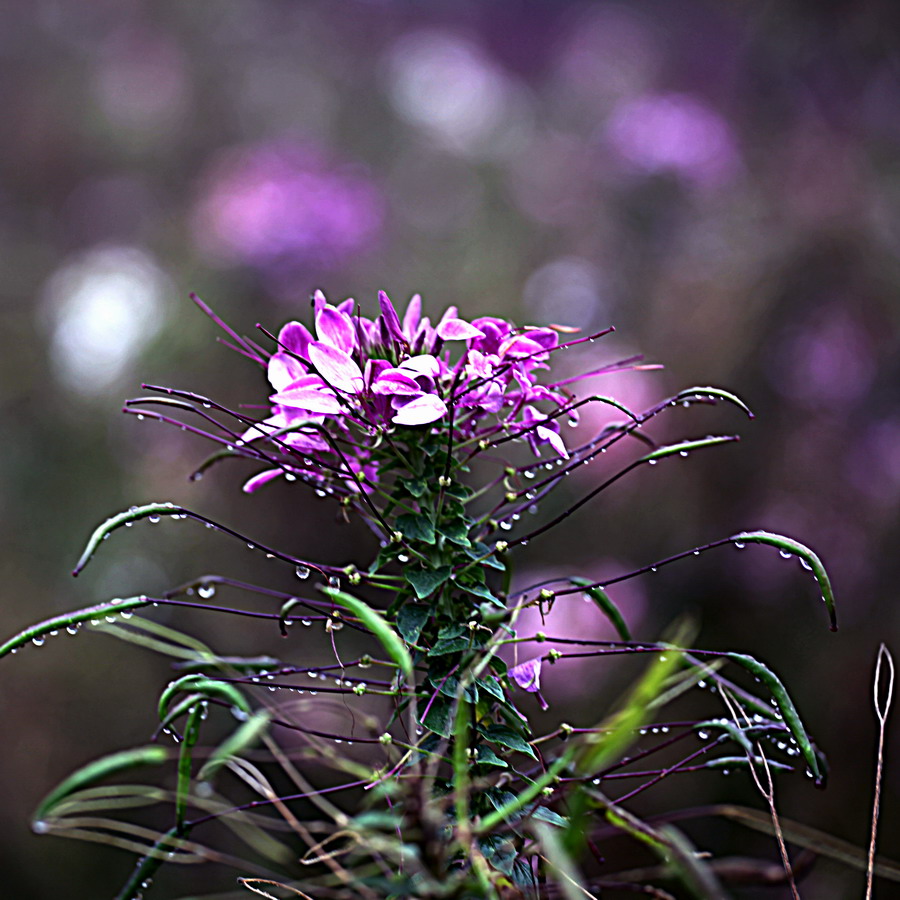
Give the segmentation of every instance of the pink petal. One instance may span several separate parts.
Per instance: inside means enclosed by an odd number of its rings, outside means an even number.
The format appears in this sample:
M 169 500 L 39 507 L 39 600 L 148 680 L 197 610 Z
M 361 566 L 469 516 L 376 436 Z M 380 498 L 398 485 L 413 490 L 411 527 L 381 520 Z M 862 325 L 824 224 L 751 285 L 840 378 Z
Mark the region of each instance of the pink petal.
M 442 418 L 447 412 L 446 404 L 438 397 L 432 394 L 424 394 L 406 404 L 396 412 L 392 419 L 394 423 L 402 425 L 417 425 L 428 424 Z
M 444 319 L 439 324 L 436 330 L 439 337 L 444 340 L 466 340 L 485 337 L 484 333 L 469 323 L 462 319 L 458 318 Z
M 420 294 L 415 294 L 410 300 L 404 315 L 402 326 L 402 331 L 411 342 L 416 334 L 416 332 L 420 321 L 422 304 Z
M 325 343 L 315 342 L 310 345 L 308 353 L 310 360 L 324 380 L 332 387 L 345 393 L 358 394 L 363 390 L 364 382 L 362 372 L 359 367 L 349 354 L 338 348 Z
M 316 317 L 316 332 L 320 342 L 330 345 L 347 353 L 351 353 L 357 346 L 355 328 L 349 316 L 331 306 L 324 306 Z
M 247 493 L 252 493 L 264 484 L 285 473 L 280 469 L 266 470 L 257 474 L 248 479 L 244 484 L 242 490 Z
M 540 690 L 540 681 L 542 658 L 538 657 L 522 663 L 509 669 L 507 674 L 519 687 L 528 692 L 535 693 Z
M 278 352 L 271 357 L 268 364 L 268 381 L 276 391 L 280 391 L 307 373 L 304 365 L 286 353 Z
M 343 413 L 343 408 L 335 395 L 329 392 L 309 387 L 288 388 L 288 390 L 271 395 L 270 400 L 283 406 L 298 409 L 320 415 L 333 415 Z
M 372 392 L 379 395 L 418 395 L 422 393 L 422 389 L 414 378 L 398 369 L 389 369 L 380 373 L 372 385 Z
M 301 357 L 306 358 L 308 345 L 313 339 L 311 334 L 307 328 L 302 324 L 298 322 L 288 322 L 280 331 L 278 335 L 278 341 L 285 349 Z
M 398 341 L 406 341 L 401 329 L 400 322 L 395 309 L 387 294 L 383 291 L 379 291 L 379 303 L 383 320 L 386 325 L 391 338 Z
M 441 371 L 441 365 L 438 359 L 429 354 L 423 354 L 410 357 L 401 363 L 398 368 L 408 370 L 418 375 L 426 375 L 433 378 L 438 377 Z
M 569 455 L 561 436 L 556 432 L 551 429 L 544 426 L 537 426 L 536 431 L 538 439 L 549 443 L 554 450 L 562 457 L 568 459 Z

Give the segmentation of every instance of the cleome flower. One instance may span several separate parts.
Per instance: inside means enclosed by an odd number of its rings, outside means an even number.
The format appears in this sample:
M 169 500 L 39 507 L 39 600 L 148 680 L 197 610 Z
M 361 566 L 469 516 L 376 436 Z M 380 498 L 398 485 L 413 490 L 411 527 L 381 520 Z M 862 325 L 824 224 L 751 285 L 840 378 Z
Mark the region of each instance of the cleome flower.
M 240 442 L 274 441 L 290 458 L 288 465 L 257 474 L 243 486 L 249 492 L 274 478 L 292 471 L 308 479 L 322 479 L 322 464 L 375 478 L 365 447 L 358 443 L 362 434 L 370 439 L 405 429 L 452 427 L 454 442 L 491 440 L 497 433 L 521 433 L 538 456 L 545 444 L 561 457 L 568 456 L 556 421 L 536 405 L 544 403 L 560 409 L 570 401 L 567 395 L 537 382 L 559 340 L 553 328 L 520 328 L 495 317 L 482 317 L 469 322 L 459 317 L 456 307 L 449 307 L 435 326 L 422 312 L 421 297 L 413 296 L 401 318 L 387 294 L 379 292 L 380 313 L 374 320 L 361 315 L 351 298 L 332 306 L 320 290 L 313 296 L 313 332 L 300 322 L 288 322 L 277 335 L 278 350 L 268 360 L 267 373 L 271 388 L 271 415 L 247 429 Z M 338 454 L 336 440 L 349 452 Z M 297 453 L 305 463 L 297 466 Z

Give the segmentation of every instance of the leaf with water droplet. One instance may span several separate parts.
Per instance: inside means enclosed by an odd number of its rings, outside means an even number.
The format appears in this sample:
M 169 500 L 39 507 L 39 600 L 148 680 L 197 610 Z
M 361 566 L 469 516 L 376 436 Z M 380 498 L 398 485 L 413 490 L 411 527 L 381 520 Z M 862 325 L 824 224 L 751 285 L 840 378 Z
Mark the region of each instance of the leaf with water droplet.
M 712 436 L 701 439 L 685 441 L 660 447 L 641 458 L 640 462 L 652 462 L 671 455 L 689 453 L 690 451 L 737 441 L 739 437 L 735 435 L 726 435 L 722 436 Z
M 125 599 L 116 598 L 115 602 L 106 602 L 50 618 L 27 628 L 5 642 L 0 648 L 0 657 L 12 652 L 31 641 L 40 640 L 46 635 L 53 631 L 91 621 L 104 620 L 107 615 L 146 606 L 152 603 L 152 600 L 142 595 Z
M 830 580 L 824 566 L 818 556 L 810 549 L 796 540 L 777 534 L 764 531 L 755 531 L 736 534 L 730 538 L 735 544 L 758 543 L 769 545 L 777 548 L 784 553 L 797 556 L 804 562 L 813 573 L 819 585 L 829 615 L 831 631 L 837 631 L 835 600 Z
M 158 706 L 158 713 L 161 721 L 166 719 L 167 714 L 170 703 L 178 692 L 190 692 L 219 698 L 226 701 L 228 705 L 236 707 L 249 715 L 251 708 L 241 692 L 232 684 L 214 679 L 199 673 L 185 675 L 169 684 L 161 694 Z
M 732 652 L 724 654 L 731 660 L 741 665 L 762 682 L 769 690 L 785 724 L 793 735 L 802 754 L 815 779 L 817 784 L 824 784 L 825 776 L 820 767 L 818 757 L 794 705 L 786 689 L 778 676 L 762 663 L 749 655 Z
M 694 387 L 683 390 L 676 395 L 674 399 L 677 402 L 696 397 L 706 397 L 718 400 L 724 400 L 731 403 L 739 408 L 746 413 L 749 418 L 754 418 L 754 414 L 746 404 L 736 395 L 726 390 L 710 386 L 703 387 Z
M 106 538 L 115 530 L 125 525 L 144 518 L 180 515 L 182 510 L 170 503 L 153 503 L 142 506 L 134 507 L 113 516 L 97 527 L 90 537 L 85 548 L 72 573 L 75 577 L 80 573 L 96 551 L 102 541 Z

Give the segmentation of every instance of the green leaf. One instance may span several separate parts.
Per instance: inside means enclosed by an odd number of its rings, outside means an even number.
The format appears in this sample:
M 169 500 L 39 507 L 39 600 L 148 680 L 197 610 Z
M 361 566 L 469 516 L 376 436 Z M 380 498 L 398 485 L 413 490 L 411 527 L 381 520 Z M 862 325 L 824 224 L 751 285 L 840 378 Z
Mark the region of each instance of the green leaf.
M 638 729 L 644 725 L 649 715 L 650 704 L 664 689 L 668 678 L 682 661 L 682 652 L 676 647 L 662 651 L 650 665 L 633 688 L 620 709 L 600 723 L 596 730 L 586 736 L 576 755 L 576 768 L 580 773 L 591 774 L 602 769 L 615 759 L 619 759 L 634 740 Z M 682 628 L 676 638 L 676 643 L 683 643 L 686 629 Z
M 429 544 L 435 544 L 435 531 L 434 526 L 428 518 L 419 514 L 403 514 L 396 518 L 396 528 L 408 539 L 419 540 Z
M 421 498 L 424 494 L 427 488 L 427 484 L 424 479 L 413 478 L 415 479 L 401 479 L 401 482 L 409 493 L 411 495 L 417 499 Z
M 589 579 L 578 577 L 571 577 L 567 580 L 572 584 L 583 588 L 585 593 L 591 598 L 613 625 L 623 641 L 633 641 L 629 628 L 620 611 L 604 589 L 597 586 L 593 586 Z
M 819 585 L 828 612 L 831 631 L 837 631 L 835 600 L 831 583 L 824 566 L 818 556 L 810 549 L 796 540 L 780 535 L 764 531 L 756 531 L 737 534 L 730 538 L 736 545 L 750 543 L 759 543 L 773 546 L 785 553 L 797 556 L 813 573 Z
M 496 698 L 501 701 L 505 700 L 505 695 L 502 687 L 494 676 L 489 675 L 482 678 L 476 679 L 477 685 Z
M 491 742 L 526 754 L 536 759 L 535 751 L 525 739 L 510 728 L 500 725 L 492 725 L 479 728 L 480 733 Z
M 762 663 L 749 655 L 730 652 L 725 655 L 745 668 L 769 689 L 786 725 L 791 732 L 817 784 L 822 785 L 825 777 L 819 765 L 818 758 L 807 733 L 792 701 L 780 679 Z
M 449 698 L 439 696 L 434 699 L 425 716 L 420 723 L 433 732 L 448 739 L 451 735 L 451 715 L 454 704 Z
M 515 845 L 511 840 L 495 835 L 488 835 L 478 840 L 478 846 L 485 858 L 491 866 L 506 875 L 511 877 L 517 854 Z
M 477 542 L 470 547 L 465 549 L 466 554 L 471 558 L 479 560 L 480 565 L 496 569 L 504 572 L 507 567 L 492 554 L 492 548 L 481 542 Z
M 426 599 L 431 595 L 450 578 L 451 566 L 444 565 L 434 569 L 412 570 L 406 570 L 404 574 L 407 581 L 411 586 L 419 599 Z
M 199 771 L 198 776 L 199 780 L 208 780 L 226 763 L 254 745 L 266 730 L 272 717 L 272 713 L 265 708 L 254 713 L 248 720 L 244 722 L 215 749 Z
M 427 654 L 430 658 L 460 652 L 469 648 L 469 639 L 460 637 L 437 641 Z
M 458 583 L 457 586 L 464 591 L 491 602 L 494 605 L 501 609 L 506 609 L 505 604 L 490 591 L 486 586 L 478 584 L 466 585 Z
M 480 744 L 476 746 L 476 757 L 475 762 L 480 765 L 508 768 L 508 763 L 497 755 L 490 747 L 484 744 Z
M 466 519 L 459 518 L 448 521 L 442 521 L 437 528 L 437 533 L 454 543 L 467 548 L 471 546 L 468 536 L 471 523 Z
M 70 775 L 42 800 L 35 812 L 32 820 L 35 824 L 45 819 L 59 802 L 76 791 L 89 786 L 102 779 L 139 766 L 152 765 L 160 765 L 168 759 L 169 753 L 164 747 L 151 745 L 122 751 L 105 756 L 86 765 Z
M 415 644 L 418 640 L 422 630 L 431 613 L 431 608 L 423 604 L 406 603 L 399 611 L 396 618 L 397 628 L 404 640 L 411 644 Z
M 528 814 L 533 819 L 546 822 L 557 827 L 566 827 L 568 824 L 568 820 L 552 810 L 543 806 L 538 806 Z
M 405 645 L 400 637 L 391 627 L 381 614 L 359 599 L 334 588 L 323 586 L 322 591 L 330 598 L 347 609 L 361 621 L 374 635 L 407 678 L 411 678 L 413 673 L 413 665 L 411 657 Z
M 95 620 L 105 620 L 107 616 L 117 615 L 123 612 L 150 605 L 153 601 L 144 596 L 121 599 L 117 598 L 110 601 L 56 616 L 24 629 L 0 646 L 0 658 L 35 640 L 40 642 L 50 633 Z
M 188 674 L 170 683 L 161 694 L 158 707 L 159 720 L 165 720 L 169 704 L 176 694 L 180 692 L 191 692 L 219 698 L 249 715 L 251 711 L 250 707 L 243 695 L 234 685 L 198 674 Z

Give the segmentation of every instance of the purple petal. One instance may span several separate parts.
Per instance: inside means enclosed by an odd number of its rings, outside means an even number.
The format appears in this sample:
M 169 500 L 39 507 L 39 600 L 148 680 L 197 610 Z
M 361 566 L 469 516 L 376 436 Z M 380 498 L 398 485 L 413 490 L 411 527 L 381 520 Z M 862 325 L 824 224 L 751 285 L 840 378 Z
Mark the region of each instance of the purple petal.
M 410 300 L 404 315 L 402 326 L 402 330 L 407 339 L 411 342 L 415 337 L 421 316 L 422 303 L 420 294 L 415 294 Z
M 255 475 L 248 479 L 244 484 L 242 490 L 247 493 L 252 493 L 264 484 L 284 474 L 282 469 L 266 470 Z
M 278 352 L 271 357 L 268 364 L 268 380 L 272 387 L 278 392 L 306 374 L 306 369 L 303 364 L 286 353 Z
M 426 375 L 433 378 L 438 377 L 441 371 L 441 364 L 437 358 L 429 354 L 423 354 L 410 357 L 402 362 L 398 368 L 408 370 L 412 372 L 416 375 Z
M 275 394 L 270 397 L 271 402 L 287 407 L 298 409 L 320 415 L 333 415 L 343 413 L 343 408 L 337 398 L 333 393 L 310 387 L 296 387 Z
M 331 306 L 324 306 L 316 317 L 316 331 L 319 341 L 330 345 L 347 353 L 352 353 L 356 346 L 356 332 L 350 317 L 345 313 Z
M 283 327 L 279 333 L 278 338 L 279 343 L 287 350 L 301 357 L 306 358 L 308 345 L 313 339 L 311 334 L 307 328 L 302 324 L 298 322 L 289 322 Z
M 439 337 L 444 340 L 467 340 L 485 337 L 484 333 L 464 320 L 459 318 L 444 318 L 439 324 L 436 330 Z
M 417 425 L 428 424 L 442 418 L 447 412 L 446 404 L 438 397 L 432 394 L 424 394 L 401 407 L 392 418 L 393 423 L 404 425 Z
M 549 443 L 556 452 L 562 457 L 568 459 L 569 455 L 561 436 L 556 432 L 544 426 L 537 426 L 536 431 L 538 439 Z
M 338 348 L 325 343 L 315 342 L 310 344 L 308 353 L 310 360 L 324 380 L 332 387 L 346 393 L 357 394 L 362 391 L 364 382 L 362 372 L 359 367 L 349 354 Z
M 372 391 L 379 395 L 418 395 L 422 394 L 422 389 L 414 378 L 398 369 L 389 369 L 381 372 L 372 384 Z
M 381 313 L 391 339 L 397 341 L 405 343 L 405 338 L 401 329 L 400 322 L 395 309 L 387 294 L 383 291 L 379 291 L 379 304 L 381 309 Z
M 507 673 L 510 678 L 522 689 L 528 692 L 537 693 L 540 689 L 540 681 L 542 658 L 537 657 L 510 668 Z

